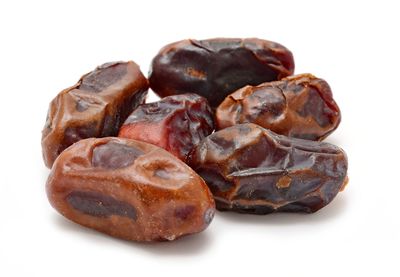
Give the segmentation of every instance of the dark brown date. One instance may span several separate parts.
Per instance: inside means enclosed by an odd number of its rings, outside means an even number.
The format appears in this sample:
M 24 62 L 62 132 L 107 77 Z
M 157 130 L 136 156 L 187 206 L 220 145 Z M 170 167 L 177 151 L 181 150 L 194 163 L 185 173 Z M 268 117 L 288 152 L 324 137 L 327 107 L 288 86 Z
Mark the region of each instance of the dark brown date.
M 153 59 L 149 75 L 150 87 L 161 97 L 189 92 L 196 93 L 208 99 L 210 105 L 216 108 L 228 94 L 246 85 L 257 85 L 264 82 L 278 80 L 294 73 L 294 63 L 292 53 L 286 48 L 278 43 L 254 38 L 247 39 L 225 38 L 217 38 L 205 40 L 184 40 L 170 44 L 161 49 L 157 56 Z
M 199 232 L 205 229 L 212 220 L 215 210 L 215 204 L 211 193 L 202 179 L 188 166 L 168 152 L 156 146 L 143 142 L 121 138 L 108 138 L 90 138 L 79 141 L 61 153 L 54 164 L 46 186 L 48 198 L 53 207 L 67 218 L 79 224 L 122 239 L 142 241 L 173 240 L 181 236 Z
M 221 129 L 241 123 L 254 123 L 271 130 L 279 134 L 298 138 L 314 140 L 322 140 L 335 130 L 339 125 L 341 118 L 341 114 L 338 106 L 333 98 L 331 90 L 327 82 L 310 74 L 300 74 L 302 75 L 291 76 L 278 81 L 266 83 L 256 86 L 247 86 L 238 90 L 227 97 L 219 106 L 216 111 L 216 118 L 217 128 Z
M 230 210 L 244 213 L 265 214 L 275 212 L 303 212 L 310 213 L 318 210 L 330 203 L 340 190 L 344 188 L 347 181 L 347 157 L 343 150 L 331 144 L 306 140 L 285 137 L 274 133 L 255 124 L 248 123 L 233 126 L 216 132 L 204 139 L 194 150 L 189 160 L 189 164 L 204 179 L 214 195 L 218 210 Z
M 128 138 L 135 139 L 156 145 L 165 149 L 180 159 L 186 162 L 187 156 L 194 146 L 198 144 L 202 139 L 211 134 L 214 129 L 214 115 L 205 98 L 195 94 L 184 94 L 166 97 L 157 102 L 141 105 L 129 116 L 121 128 L 118 136 Z
M 98 67 L 93 71 L 81 77 L 77 84 L 60 92 L 50 104 L 46 123 L 42 133 L 42 148 L 45 165 L 50 168 L 57 157 L 63 150 L 75 142 L 85 138 L 94 137 L 98 137 L 113 136 L 117 135 L 119 128 L 133 109 L 143 102 L 147 93 L 148 86 L 148 82 L 141 72 L 138 66 L 134 62 L 131 61 L 127 62 L 116 62 L 104 64 Z

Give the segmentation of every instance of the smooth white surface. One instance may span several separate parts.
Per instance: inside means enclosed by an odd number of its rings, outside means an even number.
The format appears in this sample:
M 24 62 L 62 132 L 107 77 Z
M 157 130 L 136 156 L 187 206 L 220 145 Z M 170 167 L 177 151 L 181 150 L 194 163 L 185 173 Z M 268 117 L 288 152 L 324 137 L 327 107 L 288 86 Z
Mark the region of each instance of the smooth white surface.
M 399 276 L 400 223 L 399 138 L 399 73 L 400 55 L 399 31 L 400 21 L 396 1 L 329 1 L 203 1 L 92 1 L 1 1 L 0 6 L 0 118 L 1 122 L 0 191 L 0 276 L 216 276 Z M 279 214 L 264 216 L 238 215 L 230 213 L 217 213 L 213 223 L 205 232 L 170 243 L 144 244 L 121 241 L 73 224 L 56 213 L 49 205 L 43 188 L 49 171 L 44 167 L 41 156 L 40 139 L 49 101 L 61 90 L 75 83 L 80 76 L 103 62 L 132 59 L 137 62 L 145 73 L 152 58 L 164 44 L 185 38 L 208 38 L 217 37 L 259 37 L 280 42 L 294 52 L 297 73 L 310 72 L 329 81 L 344 117 L 339 129 L 326 140 L 346 149 L 349 159 L 349 185 L 331 204 L 316 214 L 308 215 Z

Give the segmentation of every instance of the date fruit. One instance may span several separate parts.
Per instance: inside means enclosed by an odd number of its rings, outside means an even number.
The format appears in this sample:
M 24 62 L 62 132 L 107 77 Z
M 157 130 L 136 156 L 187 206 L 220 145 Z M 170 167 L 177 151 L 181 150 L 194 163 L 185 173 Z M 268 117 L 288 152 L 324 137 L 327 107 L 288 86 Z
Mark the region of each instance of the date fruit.
M 322 140 L 335 130 L 339 125 L 341 118 L 341 114 L 338 106 L 333 98 L 331 90 L 327 82 L 310 74 L 300 74 L 302 75 L 291 76 L 278 81 L 261 84 L 257 86 L 246 86 L 236 91 L 227 97 L 219 106 L 216 111 L 216 117 L 217 129 L 221 129 L 241 123 L 254 123 L 282 135 L 298 138 L 313 140 Z
M 54 161 L 59 154 L 70 145 L 82 139 L 92 137 L 97 137 L 116 136 L 120 127 L 129 114 L 140 104 L 144 102 L 148 87 L 148 82 L 141 72 L 138 66 L 133 61 L 127 62 L 114 62 L 104 64 L 98 67 L 93 71 L 81 77 L 77 84 L 60 92 L 52 101 L 50 105 L 45 126 L 42 132 L 42 148 L 44 161 L 47 167 L 51 168 Z
M 183 94 L 166 97 L 157 102 L 141 105 L 135 110 L 129 116 L 121 128 L 118 136 L 147 142 L 156 145 L 165 149 L 183 161 L 186 161 L 187 156 L 194 146 L 198 144 L 202 139 L 211 134 L 214 129 L 214 115 L 205 98 L 195 94 Z
M 141 241 L 173 240 L 181 236 L 199 232 L 205 229 L 212 220 L 215 210 L 215 204 L 211 193 L 202 179 L 188 166 L 168 152 L 156 146 L 143 142 L 121 138 L 105 137 L 107 138 L 90 138 L 79 141 L 61 153 L 54 163 L 46 186 L 48 198 L 53 207 L 65 217 L 79 224 L 94 229 L 112 236 L 128 240 Z
M 161 97 L 189 92 L 198 94 L 208 99 L 210 105 L 216 108 L 228 94 L 246 85 L 257 85 L 264 82 L 278 80 L 294 73 L 294 62 L 292 54 L 287 48 L 275 42 L 254 38 L 245 39 L 227 38 L 216 38 L 204 40 L 183 40 L 168 45 L 161 49 L 157 56 L 153 59 L 149 74 L 150 87 Z
M 246 123 L 233 126 L 216 132 L 204 139 L 193 151 L 189 159 L 189 165 L 204 179 L 214 195 L 218 210 L 230 210 L 243 213 L 265 214 L 275 212 L 302 212 L 309 213 L 317 211 L 332 201 L 339 191 L 343 189 L 347 181 L 347 158 L 345 152 L 338 147 L 327 143 L 291 138 L 279 135 L 252 123 Z

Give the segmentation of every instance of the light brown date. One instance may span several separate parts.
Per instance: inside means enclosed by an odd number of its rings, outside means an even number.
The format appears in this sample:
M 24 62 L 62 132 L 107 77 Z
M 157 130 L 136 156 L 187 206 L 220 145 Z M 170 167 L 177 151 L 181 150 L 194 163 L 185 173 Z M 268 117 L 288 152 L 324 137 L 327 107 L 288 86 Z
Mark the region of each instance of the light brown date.
M 142 142 L 128 139 L 107 137 L 97 139 L 93 138 L 81 140 L 62 152 L 55 162 L 47 182 L 47 194 L 50 202 L 54 208 L 67 218 L 79 224 L 113 236 L 128 240 L 144 241 L 173 240 L 182 236 L 199 232 L 203 230 L 211 223 L 215 210 L 215 204 L 211 193 L 202 179 L 188 166 L 168 152 L 156 146 Z
M 140 104 L 144 102 L 148 87 L 148 82 L 141 72 L 138 66 L 133 61 L 127 62 L 116 62 L 104 64 L 98 67 L 93 71 L 81 77 L 77 84 L 60 92 L 52 101 L 50 105 L 45 126 L 42 132 L 42 150 L 44 161 L 47 167 L 51 168 L 54 161 L 61 152 L 73 143 L 85 138 L 96 137 L 116 136 L 120 127 L 128 115 Z

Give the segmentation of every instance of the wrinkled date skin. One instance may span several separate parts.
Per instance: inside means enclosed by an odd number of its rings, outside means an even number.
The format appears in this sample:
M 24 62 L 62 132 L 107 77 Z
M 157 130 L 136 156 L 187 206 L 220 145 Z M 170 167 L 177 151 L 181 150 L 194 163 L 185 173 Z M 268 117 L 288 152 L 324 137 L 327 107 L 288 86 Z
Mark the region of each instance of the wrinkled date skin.
M 211 134 L 214 129 L 214 116 L 212 111 L 205 98 L 195 94 L 183 94 L 163 98 L 162 100 L 157 102 L 141 105 L 129 116 L 121 128 L 119 133 L 119 137 L 135 139 L 156 145 L 165 149 L 183 161 L 186 161 L 188 154 L 202 139 Z
M 228 94 L 246 85 L 257 85 L 264 82 L 278 80 L 294 73 L 294 62 L 292 54 L 288 49 L 277 43 L 255 38 L 244 39 L 228 38 L 217 38 L 205 40 L 184 40 L 170 44 L 161 49 L 157 56 L 153 59 L 149 75 L 150 87 L 161 97 L 189 92 L 196 93 L 208 99 L 210 106 L 217 107 Z
M 274 133 L 255 124 L 248 123 L 233 126 L 216 132 L 204 139 L 201 144 L 194 149 L 189 163 L 204 179 L 213 193 L 218 209 L 223 210 L 230 210 L 243 213 L 264 214 L 275 212 L 299 212 L 310 213 L 318 210 L 330 203 L 339 191 L 343 189 L 347 181 L 347 157 L 343 150 L 331 144 L 306 140 L 285 137 Z
M 55 162 L 46 185 L 48 198 L 53 207 L 65 217 L 79 224 L 94 229 L 112 236 L 128 240 L 141 241 L 173 240 L 181 236 L 199 232 L 205 229 L 212 220 L 215 210 L 215 205 L 212 195 L 204 181 L 188 166 L 168 152 L 156 146 L 143 142 L 121 138 L 92 138 L 81 140 L 62 152 Z
M 60 92 L 50 104 L 47 118 L 45 126 L 42 132 L 42 149 L 44 161 L 47 167 L 51 168 L 54 161 L 61 152 L 75 142 L 85 138 L 96 137 L 116 136 L 120 127 L 129 114 L 140 104 L 144 102 L 148 87 L 148 82 L 141 72 L 138 66 L 133 61 L 127 62 L 114 62 L 104 64 L 98 67 L 93 71 L 81 77 L 77 84 Z
M 254 123 L 271 130 L 279 134 L 291 137 L 313 140 L 321 140 L 325 138 L 337 128 L 341 119 L 341 114 L 338 106 L 333 98 L 331 90 L 327 82 L 310 74 L 300 74 L 302 75 L 291 76 L 278 81 L 266 83 L 256 86 L 247 86 L 236 91 L 227 97 L 219 106 L 216 111 L 216 118 L 217 128 L 221 129 L 242 123 Z

